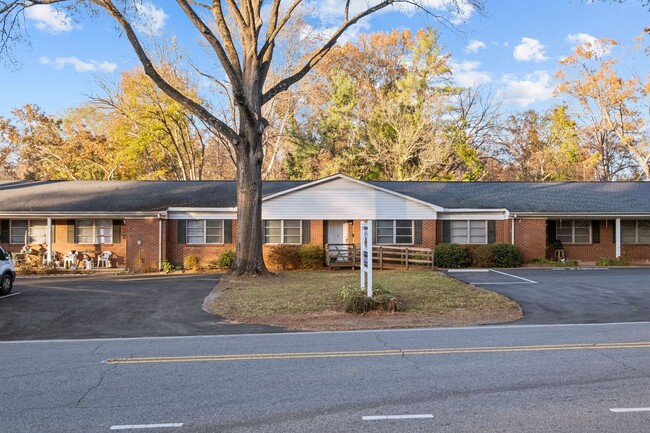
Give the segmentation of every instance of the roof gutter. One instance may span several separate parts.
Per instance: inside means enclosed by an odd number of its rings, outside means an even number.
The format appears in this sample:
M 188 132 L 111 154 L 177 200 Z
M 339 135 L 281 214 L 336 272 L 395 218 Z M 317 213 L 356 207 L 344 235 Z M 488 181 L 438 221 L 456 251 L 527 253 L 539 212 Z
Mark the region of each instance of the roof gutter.
M 3 218 L 9 217 L 34 218 L 42 217 L 43 218 L 75 218 L 79 217 L 88 218 L 124 218 L 128 219 L 141 218 L 167 218 L 167 211 L 129 212 L 113 212 L 109 211 L 89 212 L 81 212 L 41 211 L 14 211 L 12 212 L 0 212 L 0 217 Z
M 612 219 L 620 217 L 625 217 L 632 218 L 637 217 L 642 218 L 646 218 L 650 217 L 650 213 L 627 213 L 623 212 L 615 213 L 595 213 L 583 212 L 563 213 L 547 212 L 549 213 L 533 212 L 516 212 L 512 218 L 548 217 L 559 218 L 568 218 L 583 217 L 607 219 Z

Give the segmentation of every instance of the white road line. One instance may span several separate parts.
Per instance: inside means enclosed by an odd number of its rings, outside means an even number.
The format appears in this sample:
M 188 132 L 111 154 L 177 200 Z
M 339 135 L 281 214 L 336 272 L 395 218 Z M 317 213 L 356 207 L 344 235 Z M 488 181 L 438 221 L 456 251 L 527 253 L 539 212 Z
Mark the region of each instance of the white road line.
M 650 412 L 650 407 L 642 407 L 640 408 L 611 408 L 610 411 L 616 413 L 637 412 Z
M 537 282 L 532 280 L 514 275 L 492 269 L 489 270 L 491 271 L 500 274 L 508 276 L 514 278 L 529 282 L 530 283 L 537 283 Z
M 183 427 L 183 423 L 166 423 L 164 424 L 151 424 L 129 425 L 115 425 L 110 427 L 110 430 L 123 430 L 142 429 L 165 428 Z
M 21 292 L 15 292 L 17 293 L 8 294 L 10 295 L 0 296 L 0 300 L 1 299 L 9 297 L 14 296 L 21 294 Z
M 469 282 L 469 284 L 478 285 L 510 285 L 515 284 L 519 285 L 523 284 L 527 284 L 536 283 L 533 281 L 529 281 L 531 282 Z
M 488 269 L 450 269 L 446 272 L 451 273 L 472 273 L 487 272 L 491 271 Z
M 415 414 L 411 415 L 389 415 L 367 416 L 362 416 L 362 420 L 381 420 L 404 419 L 430 419 L 435 417 L 431 414 Z

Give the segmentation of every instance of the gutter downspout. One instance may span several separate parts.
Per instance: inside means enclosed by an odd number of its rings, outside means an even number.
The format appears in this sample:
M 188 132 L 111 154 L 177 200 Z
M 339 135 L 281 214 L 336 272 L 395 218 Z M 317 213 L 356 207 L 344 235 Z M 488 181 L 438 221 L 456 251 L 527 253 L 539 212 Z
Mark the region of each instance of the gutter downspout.
M 617 258 L 621 257 L 621 220 L 620 218 L 616 218 L 615 230 L 616 236 L 616 249 L 615 253 Z
M 46 263 L 48 264 L 52 263 L 52 218 L 50 217 L 48 218 L 47 219 L 46 238 L 47 250 L 46 259 Z
M 163 220 L 161 216 L 159 214 L 159 226 L 158 243 L 159 241 L 158 250 L 158 255 L 159 271 L 162 270 L 162 238 L 163 240 L 162 231 Z

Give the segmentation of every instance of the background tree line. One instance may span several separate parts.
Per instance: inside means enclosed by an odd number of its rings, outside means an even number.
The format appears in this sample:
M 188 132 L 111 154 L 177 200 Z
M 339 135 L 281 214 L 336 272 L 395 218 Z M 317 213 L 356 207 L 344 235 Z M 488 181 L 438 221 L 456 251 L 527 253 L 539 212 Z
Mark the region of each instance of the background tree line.
M 409 31 L 362 34 L 356 42 L 335 47 L 311 74 L 263 108 L 269 124 L 264 133 L 264 178 L 269 179 L 313 179 L 339 172 L 368 180 L 509 180 L 532 181 L 603 180 L 648 180 L 650 176 L 649 105 L 650 77 L 622 73 L 616 54 L 618 42 L 605 39 L 579 46 L 574 53 L 561 61 L 556 76 L 556 94 L 563 102 L 544 111 L 505 112 L 486 89 L 454 86 L 450 55 L 445 53 L 434 30 L 428 29 L 413 34 Z M 14 110 L 11 117 L 0 119 L 0 175 L 6 179 L 162 179 L 183 180 L 234 179 L 236 170 L 233 147 L 209 126 L 164 93 L 138 68 L 123 73 L 118 84 L 99 83 L 97 95 L 59 115 L 52 115 L 31 104 Z M 202 105 L 215 104 L 226 122 L 236 127 L 235 103 L 227 85 L 209 77 L 195 75 L 177 66 L 178 58 L 173 45 L 158 51 L 155 64 L 166 80 Z M 289 44 L 283 55 L 284 67 L 301 60 L 301 53 Z M 220 97 L 208 102 L 199 95 L 207 79 Z

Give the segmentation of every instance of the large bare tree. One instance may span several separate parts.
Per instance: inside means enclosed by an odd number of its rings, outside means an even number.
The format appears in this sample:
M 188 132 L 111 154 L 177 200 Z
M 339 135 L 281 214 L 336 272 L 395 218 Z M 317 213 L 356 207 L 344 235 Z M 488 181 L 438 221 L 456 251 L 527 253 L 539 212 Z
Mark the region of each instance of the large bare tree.
M 263 136 L 268 123 L 263 114 L 262 107 L 303 78 L 323 59 L 347 30 L 364 18 L 392 6 L 402 6 L 428 15 L 446 24 L 445 18 L 426 8 L 427 0 L 342 0 L 328 4 L 340 4 L 339 22 L 333 28 L 330 23 L 322 28 L 327 33 L 322 43 L 306 55 L 302 64 L 274 83 L 266 83 L 279 36 L 300 10 L 314 3 L 303 0 L 211 0 L 177 0 L 179 11 L 194 27 L 210 48 L 216 61 L 226 75 L 238 113 L 237 124 L 234 128 L 220 118 L 205 105 L 185 94 L 171 83 L 158 71 L 147 50 L 142 33 L 137 30 L 138 13 L 143 10 L 141 0 L 28 0 L 8 1 L 0 0 L 0 56 L 6 55 L 14 42 L 21 39 L 25 11 L 34 6 L 56 4 L 78 14 L 102 12 L 112 17 L 128 40 L 146 73 L 162 91 L 193 113 L 231 144 L 235 150 L 237 167 L 237 258 L 232 272 L 239 274 L 262 274 L 267 273 L 262 254 L 263 239 L 261 214 L 262 196 Z M 459 13 L 469 8 L 482 10 L 484 0 L 450 0 L 443 2 Z

